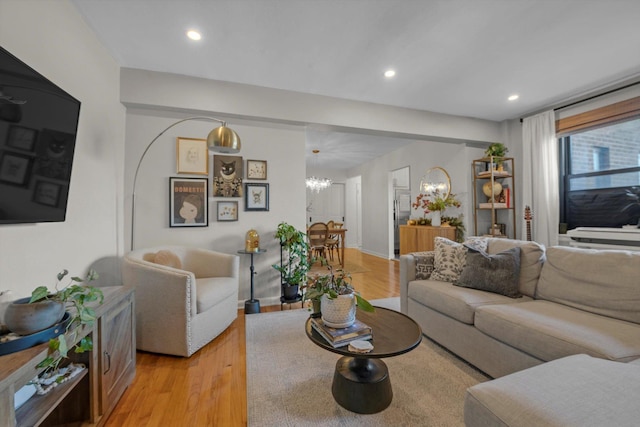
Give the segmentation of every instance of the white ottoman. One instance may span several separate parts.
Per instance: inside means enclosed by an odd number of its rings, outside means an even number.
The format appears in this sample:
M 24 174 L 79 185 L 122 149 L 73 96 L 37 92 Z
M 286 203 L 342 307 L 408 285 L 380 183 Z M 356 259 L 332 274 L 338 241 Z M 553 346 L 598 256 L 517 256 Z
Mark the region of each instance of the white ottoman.
M 621 363 L 595 358 L 582 354 L 562 358 L 471 387 L 467 391 L 464 404 L 464 419 L 467 427 L 485 426 L 578 426 L 582 427 L 589 426 L 632 426 L 636 427 L 640 425 L 640 365 L 636 363 Z

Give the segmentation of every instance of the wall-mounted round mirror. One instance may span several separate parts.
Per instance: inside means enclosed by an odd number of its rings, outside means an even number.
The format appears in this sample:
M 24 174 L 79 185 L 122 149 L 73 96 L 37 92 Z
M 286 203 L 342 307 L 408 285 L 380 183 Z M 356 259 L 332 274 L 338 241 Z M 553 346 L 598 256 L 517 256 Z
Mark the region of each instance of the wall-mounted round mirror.
M 445 169 L 440 167 L 434 167 L 427 170 L 425 174 L 421 179 L 420 188 L 420 192 L 431 197 L 441 197 L 442 199 L 446 199 L 450 193 L 451 189 L 451 181 L 449 176 Z

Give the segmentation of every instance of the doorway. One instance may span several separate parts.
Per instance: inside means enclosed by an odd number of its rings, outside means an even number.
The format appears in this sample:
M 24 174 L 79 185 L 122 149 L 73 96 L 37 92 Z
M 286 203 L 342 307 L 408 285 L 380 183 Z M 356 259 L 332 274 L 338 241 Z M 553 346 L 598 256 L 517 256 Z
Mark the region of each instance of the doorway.
M 317 222 L 327 222 L 331 220 L 335 222 L 345 222 L 345 183 L 332 183 L 330 187 L 324 190 L 317 192 L 307 189 L 307 225 Z
M 400 253 L 400 225 L 405 225 L 410 217 L 411 211 L 410 167 L 407 166 L 390 172 L 390 187 L 392 192 L 391 197 L 392 201 L 391 210 L 392 214 L 390 227 L 393 231 L 393 251 L 392 258 L 399 259 Z

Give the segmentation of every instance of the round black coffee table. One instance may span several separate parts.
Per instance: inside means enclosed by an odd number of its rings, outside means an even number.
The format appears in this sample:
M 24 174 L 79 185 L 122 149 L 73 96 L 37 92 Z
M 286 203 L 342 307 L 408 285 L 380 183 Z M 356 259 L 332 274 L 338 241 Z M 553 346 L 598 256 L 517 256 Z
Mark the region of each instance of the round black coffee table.
M 343 355 L 336 363 L 332 387 L 332 393 L 336 402 L 346 409 L 356 413 L 369 414 L 380 412 L 388 407 L 392 400 L 393 394 L 387 366 L 381 359 L 406 353 L 418 346 L 422 338 L 422 332 L 417 323 L 407 316 L 399 312 L 376 306 L 375 312 L 368 313 L 361 310 L 357 310 L 357 318 L 372 328 L 374 338 L 369 341 L 375 346 L 371 352 L 364 354 L 357 354 L 349 351 L 347 346 L 334 348 L 319 334 L 311 327 L 310 318 L 306 322 L 305 327 L 307 336 L 317 345 L 329 351 Z

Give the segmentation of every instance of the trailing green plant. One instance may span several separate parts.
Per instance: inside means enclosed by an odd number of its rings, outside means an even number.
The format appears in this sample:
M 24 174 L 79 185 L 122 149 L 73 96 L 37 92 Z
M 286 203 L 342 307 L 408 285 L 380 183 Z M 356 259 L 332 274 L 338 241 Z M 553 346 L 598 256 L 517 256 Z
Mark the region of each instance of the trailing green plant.
M 99 288 L 80 284 L 86 281 L 90 282 L 98 278 L 97 272 L 90 270 L 85 279 L 77 277 L 71 277 L 68 285 L 59 290 L 60 283 L 69 273 L 66 269 L 57 274 L 56 292 L 51 293 L 46 286 L 39 286 L 32 293 L 29 303 L 35 303 L 46 300 L 58 301 L 64 304 L 69 310 L 71 317 L 64 333 L 55 338 L 50 339 L 48 355 L 37 367 L 52 370 L 56 369 L 63 360 L 68 357 L 69 347 L 68 342 L 74 343 L 80 330 L 84 326 L 92 326 L 96 318 L 95 311 L 88 303 L 98 301 L 101 305 L 105 297 Z M 82 353 L 93 350 L 93 343 L 90 336 L 84 336 L 73 348 L 74 353 Z
M 287 285 L 301 285 L 305 283 L 307 274 L 310 268 L 312 261 L 310 258 L 310 248 L 308 243 L 306 234 L 289 224 L 282 222 L 278 226 L 274 237 L 278 240 L 285 253 L 281 264 L 274 264 L 271 266 L 283 275 L 283 283 Z
M 319 274 L 309 278 L 305 287 L 304 300 L 319 300 L 324 294 L 330 299 L 334 299 L 341 295 L 348 295 L 353 293 L 355 295 L 357 307 L 367 312 L 373 312 L 375 308 L 353 288 L 351 281 L 352 279 L 351 274 L 341 269 L 334 270 L 332 266 L 324 258 L 320 258 L 322 265 L 327 266 L 328 274 Z
M 460 243 L 464 242 L 466 228 L 463 221 L 463 214 L 461 214 L 457 217 L 443 217 L 440 219 L 444 222 L 448 222 L 450 226 L 456 227 L 455 234 L 455 240 Z

